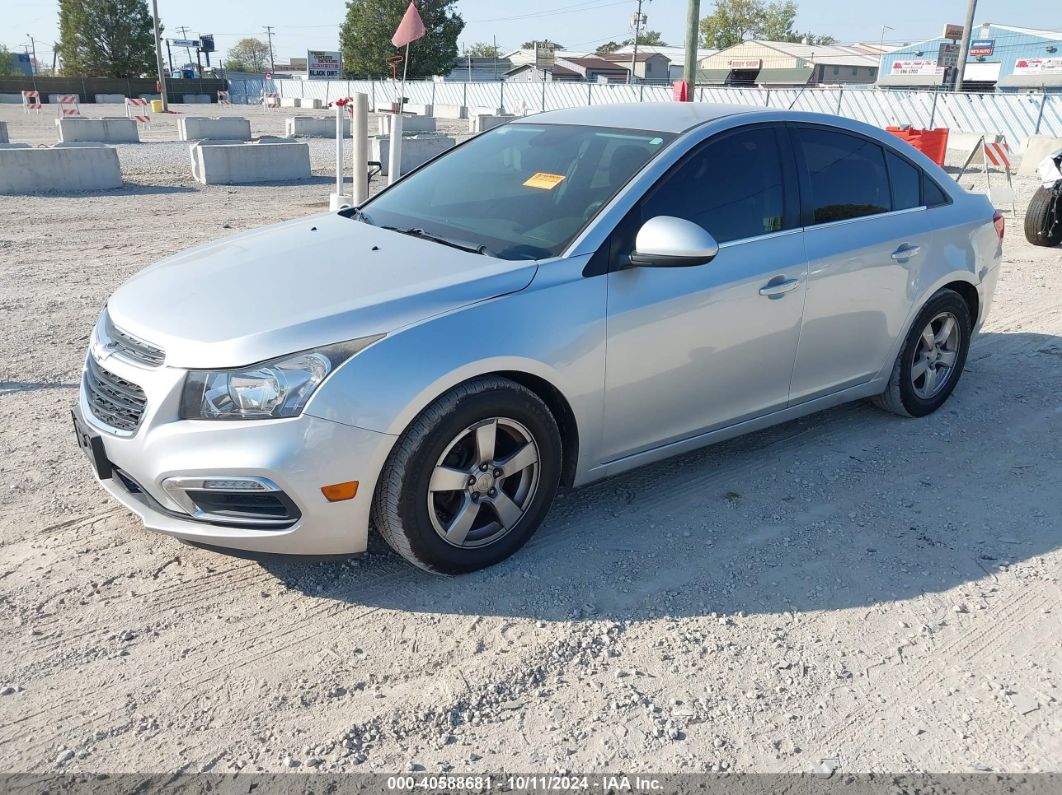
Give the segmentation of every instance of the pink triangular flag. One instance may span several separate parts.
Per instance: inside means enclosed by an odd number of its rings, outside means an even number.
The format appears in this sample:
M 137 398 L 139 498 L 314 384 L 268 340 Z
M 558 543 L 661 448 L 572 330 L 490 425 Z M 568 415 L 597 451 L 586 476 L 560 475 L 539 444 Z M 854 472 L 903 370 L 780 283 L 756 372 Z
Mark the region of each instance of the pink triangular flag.
M 425 35 L 426 29 L 413 1 L 411 0 L 400 24 L 396 30 L 391 40 L 395 48 L 401 48 Z

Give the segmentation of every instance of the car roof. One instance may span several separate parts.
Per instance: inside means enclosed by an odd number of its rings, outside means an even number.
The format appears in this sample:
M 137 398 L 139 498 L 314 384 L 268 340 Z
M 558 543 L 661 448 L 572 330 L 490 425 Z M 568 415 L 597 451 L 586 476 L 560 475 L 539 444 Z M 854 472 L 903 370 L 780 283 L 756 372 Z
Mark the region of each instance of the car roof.
M 736 114 L 754 115 L 764 112 L 760 107 L 743 105 L 691 102 L 647 102 L 643 103 L 620 103 L 577 107 L 539 113 L 517 119 L 515 123 L 540 123 L 610 127 L 672 133 L 679 133 L 713 120 Z

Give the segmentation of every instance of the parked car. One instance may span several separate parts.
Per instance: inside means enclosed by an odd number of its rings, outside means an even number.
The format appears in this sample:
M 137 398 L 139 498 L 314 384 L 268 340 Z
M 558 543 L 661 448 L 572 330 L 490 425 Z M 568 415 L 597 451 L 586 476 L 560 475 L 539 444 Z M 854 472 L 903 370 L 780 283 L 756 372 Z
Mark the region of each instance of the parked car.
M 1062 148 L 1045 157 L 1038 165 L 1038 174 L 1042 182 L 1031 199 L 1025 218 L 1024 229 L 1027 240 L 1034 245 L 1052 247 L 1062 243 Z
M 416 170 L 357 209 L 289 221 L 193 248 L 146 269 L 115 291 L 92 334 L 75 420 L 76 433 L 105 489 L 153 529 L 199 544 L 297 554 L 357 553 L 365 549 L 370 526 L 410 562 L 435 573 L 460 574 L 495 563 L 517 551 L 544 520 L 560 484 L 579 485 L 848 401 L 870 398 L 896 414 L 923 418 L 945 403 L 960 378 L 972 338 L 988 312 L 1001 260 L 1002 220 L 982 196 L 967 194 L 926 157 L 882 130 L 836 117 L 748 107 L 671 103 L 597 106 L 534 115 L 479 135 Z

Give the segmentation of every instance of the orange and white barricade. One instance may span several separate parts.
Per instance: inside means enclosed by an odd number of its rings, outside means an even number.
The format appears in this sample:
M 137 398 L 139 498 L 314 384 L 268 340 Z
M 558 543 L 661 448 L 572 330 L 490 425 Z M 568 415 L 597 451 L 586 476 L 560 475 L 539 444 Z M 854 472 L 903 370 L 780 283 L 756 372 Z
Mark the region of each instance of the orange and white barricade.
M 61 118 L 76 117 L 81 117 L 79 106 L 79 95 L 57 95 L 58 114 Z
M 1010 148 L 1004 137 L 998 142 L 984 142 L 983 147 L 984 155 L 988 162 L 997 167 L 1001 167 L 1009 173 L 1011 164 L 1010 161 Z
M 277 92 L 262 92 L 262 103 L 264 107 L 274 109 L 279 108 L 280 106 L 279 96 Z
M 1005 204 L 1011 204 L 1011 213 L 1016 215 L 1016 192 L 1013 185 L 1011 171 L 1011 150 L 1004 136 L 998 136 L 999 141 L 988 141 L 987 136 L 981 135 L 956 177 L 956 181 L 960 182 L 970 164 L 979 153 L 982 157 L 983 173 L 988 197 L 997 208 Z M 1003 170 L 1008 184 L 993 187 L 990 174 L 990 166 Z
M 39 91 L 22 91 L 22 106 L 25 113 L 35 111 L 38 115 L 42 107 Z
M 126 98 L 125 102 L 126 110 L 126 117 L 134 120 L 149 127 L 151 121 L 149 100 L 144 98 Z
M 219 106 L 231 106 L 230 91 L 225 91 L 219 90 L 217 93 L 217 99 Z

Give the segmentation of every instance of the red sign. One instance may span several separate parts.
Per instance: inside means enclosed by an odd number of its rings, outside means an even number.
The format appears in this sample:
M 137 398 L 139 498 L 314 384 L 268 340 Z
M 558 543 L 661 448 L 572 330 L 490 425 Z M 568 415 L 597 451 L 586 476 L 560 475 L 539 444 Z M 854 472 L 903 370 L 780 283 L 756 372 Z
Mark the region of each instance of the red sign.
M 684 102 L 688 101 L 688 88 L 686 80 L 676 80 L 673 84 L 673 100 L 679 102 Z
M 272 72 L 269 72 L 265 73 L 265 78 L 268 82 L 273 80 L 273 74 Z

